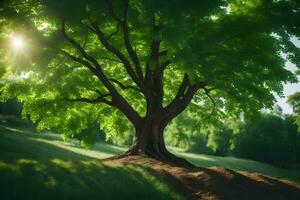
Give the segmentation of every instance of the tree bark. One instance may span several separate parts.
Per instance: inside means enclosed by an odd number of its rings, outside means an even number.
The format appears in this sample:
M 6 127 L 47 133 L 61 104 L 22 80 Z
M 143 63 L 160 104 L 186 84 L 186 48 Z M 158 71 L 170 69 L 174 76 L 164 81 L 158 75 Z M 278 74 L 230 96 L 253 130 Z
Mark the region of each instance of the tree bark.
M 141 155 L 156 159 L 163 162 L 178 166 L 191 168 L 195 166 L 182 158 L 178 157 L 167 150 L 164 140 L 164 130 L 167 124 L 167 123 L 156 122 L 154 120 L 150 122 L 149 121 L 145 121 L 140 125 L 136 127 L 136 132 L 135 139 L 131 147 L 123 154 L 116 158 L 121 158 L 127 156 L 132 156 Z

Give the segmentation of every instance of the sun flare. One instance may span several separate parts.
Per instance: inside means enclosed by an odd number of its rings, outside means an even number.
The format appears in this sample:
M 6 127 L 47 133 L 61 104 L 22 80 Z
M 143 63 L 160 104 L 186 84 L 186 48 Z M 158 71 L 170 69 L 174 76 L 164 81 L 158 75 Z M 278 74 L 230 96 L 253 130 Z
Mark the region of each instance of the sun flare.
M 24 39 L 20 36 L 12 36 L 11 41 L 12 47 L 16 50 L 22 50 L 25 46 L 25 44 Z

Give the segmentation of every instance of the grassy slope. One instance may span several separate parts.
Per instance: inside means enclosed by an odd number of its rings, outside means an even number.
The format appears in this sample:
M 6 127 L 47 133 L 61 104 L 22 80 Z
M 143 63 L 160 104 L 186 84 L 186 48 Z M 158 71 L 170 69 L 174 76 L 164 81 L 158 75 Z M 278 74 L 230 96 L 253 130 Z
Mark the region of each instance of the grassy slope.
M 219 166 L 227 168 L 238 171 L 244 171 L 253 173 L 257 173 L 272 177 L 278 179 L 283 179 L 292 181 L 300 183 L 300 170 L 292 169 L 287 169 L 281 168 L 264 163 L 256 161 L 243 159 L 232 157 L 227 157 L 211 156 L 200 154 L 196 154 L 180 152 L 177 151 L 176 154 L 181 157 L 184 157 L 192 163 L 198 166 L 205 167 Z
M 176 189 L 168 187 L 162 179 L 153 175 L 143 168 L 139 167 L 125 166 L 127 167 L 108 164 L 104 164 L 97 159 L 109 157 L 125 150 L 118 147 L 102 144 L 97 144 L 90 150 L 84 150 L 79 147 L 78 142 L 74 141 L 64 142 L 59 135 L 47 134 L 38 134 L 26 133 L 22 130 L 5 127 L 0 127 L 0 193 L 4 199 L 11 199 L 11 197 L 18 199 L 80 199 L 84 198 L 119 199 L 179 199 L 183 198 L 176 192 Z M 281 178 L 295 181 L 300 183 L 300 171 L 283 169 L 259 162 L 228 157 L 220 157 L 177 152 L 177 154 L 187 159 L 198 166 L 207 167 L 218 165 L 232 169 L 260 173 L 277 178 Z
M 6 200 L 17 199 L 44 199 L 42 200 L 51 199 L 119 199 L 183 199 L 174 189 L 169 187 L 162 178 L 157 177 L 142 167 L 122 166 L 104 163 L 96 159 L 91 159 L 94 157 L 106 157 L 115 153 L 120 150 L 117 148 L 104 145 L 98 145 L 104 152 L 90 151 L 83 150 L 77 147 L 75 142 L 64 143 L 58 135 L 44 134 L 25 134 L 16 129 L 8 130 L 0 126 L 0 199 Z

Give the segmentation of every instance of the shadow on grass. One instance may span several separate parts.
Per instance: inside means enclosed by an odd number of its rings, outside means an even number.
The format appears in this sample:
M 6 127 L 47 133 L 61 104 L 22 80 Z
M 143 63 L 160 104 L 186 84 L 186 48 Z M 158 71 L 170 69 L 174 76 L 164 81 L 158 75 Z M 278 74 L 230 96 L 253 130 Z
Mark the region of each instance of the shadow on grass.
M 153 175 L 150 171 L 142 167 L 132 166 L 120 166 L 102 162 L 52 145 L 31 139 L 28 135 L 24 135 L 11 132 L 4 132 L 0 129 L 0 198 L 5 200 L 26 199 L 41 199 L 45 200 L 50 199 L 130 199 L 182 199 L 184 198 L 163 182 L 163 179 Z
M 146 170 L 138 167 L 105 165 L 98 161 L 89 161 L 75 162 L 58 159 L 53 159 L 48 162 L 40 162 L 30 159 L 19 159 L 12 163 L 0 161 L 0 181 L 1 199 L 96 199 L 181 199 L 179 195 L 174 192 L 166 185 Z
M 256 161 L 249 160 L 236 158 L 232 157 L 227 157 L 209 156 L 200 154 L 182 153 L 176 153 L 180 156 L 188 160 L 195 165 L 202 167 L 207 167 L 205 168 L 216 166 L 220 166 L 234 170 L 239 171 L 244 171 L 252 173 L 257 173 L 272 177 L 279 179 L 283 179 L 288 180 L 295 182 L 300 183 L 300 170 L 292 169 L 288 169 L 277 167 L 264 163 Z
M 66 142 L 62 139 L 61 135 L 57 134 L 49 133 L 35 133 L 21 129 L 13 127 L 5 126 L 0 126 L 0 132 L 3 134 L 2 137 L 6 137 L 7 141 L 11 140 L 10 145 L 16 146 L 16 144 L 11 144 L 17 142 L 21 147 L 25 144 L 29 144 L 41 151 L 49 151 L 43 145 L 40 149 L 41 144 L 50 145 L 60 149 L 75 153 L 76 155 L 70 157 L 76 157 L 72 159 L 78 159 L 78 156 L 82 156 L 81 159 L 101 159 L 109 157 L 123 152 L 127 149 L 103 143 L 98 143 L 94 145 L 90 149 L 86 150 L 82 148 L 77 140 L 69 140 Z M 60 154 L 59 150 L 57 149 L 59 151 L 55 151 L 55 154 Z M 36 153 L 29 150 L 29 154 Z M 27 151 L 27 147 L 23 150 Z M 63 155 L 65 152 L 63 150 Z

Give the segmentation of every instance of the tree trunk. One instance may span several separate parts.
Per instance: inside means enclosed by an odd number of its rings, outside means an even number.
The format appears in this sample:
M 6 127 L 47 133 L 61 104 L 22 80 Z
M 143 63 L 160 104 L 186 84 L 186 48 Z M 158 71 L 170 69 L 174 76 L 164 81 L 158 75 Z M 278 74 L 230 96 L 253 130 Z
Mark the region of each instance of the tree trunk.
M 137 155 L 142 155 L 162 161 L 173 165 L 185 167 L 195 167 L 190 163 L 182 158 L 180 158 L 168 151 L 165 144 L 163 135 L 166 124 L 158 123 L 148 123 L 146 122 L 140 126 L 136 127 L 136 134 L 135 139 L 132 146 L 130 147 L 128 151 L 118 157 L 132 156 Z

